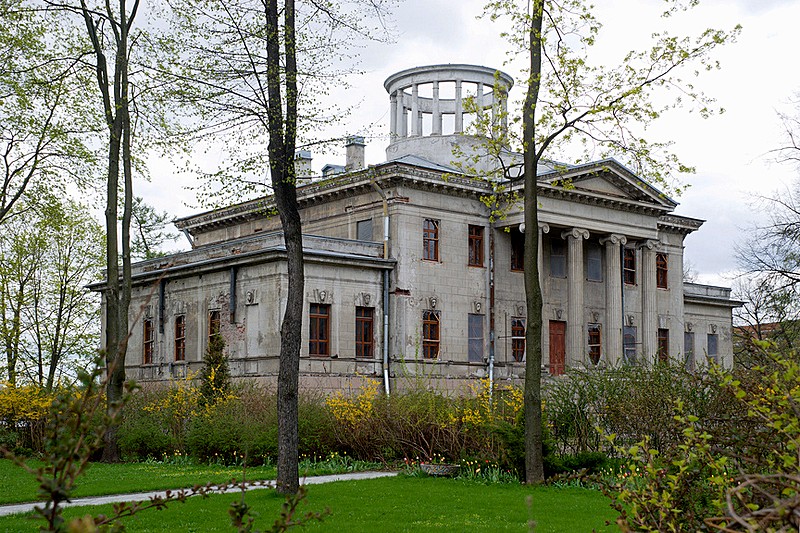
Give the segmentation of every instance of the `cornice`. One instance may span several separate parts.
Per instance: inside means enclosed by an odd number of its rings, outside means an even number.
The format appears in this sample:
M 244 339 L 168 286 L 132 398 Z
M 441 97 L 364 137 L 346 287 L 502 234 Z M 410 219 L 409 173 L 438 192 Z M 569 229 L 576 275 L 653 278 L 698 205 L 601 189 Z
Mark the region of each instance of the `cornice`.
M 690 234 L 698 229 L 704 224 L 705 220 L 670 214 L 666 214 L 659 217 L 658 224 L 659 230 L 686 235 Z

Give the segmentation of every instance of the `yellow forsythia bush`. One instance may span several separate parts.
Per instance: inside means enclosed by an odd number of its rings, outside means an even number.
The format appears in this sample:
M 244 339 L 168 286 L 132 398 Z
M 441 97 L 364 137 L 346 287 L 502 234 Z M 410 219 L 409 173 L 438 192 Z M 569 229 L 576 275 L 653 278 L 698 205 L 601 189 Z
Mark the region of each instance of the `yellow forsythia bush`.
M 34 385 L 15 386 L 5 383 L 0 385 L 0 419 L 8 424 L 15 424 L 21 421 L 37 421 L 46 417 L 49 408 L 55 396 L 55 392 L 48 392 L 41 387 Z
M 326 399 L 326 404 L 330 411 L 333 415 L 337 422 L 351 428 L 355 427 L 361 422 L 369 419 L 373 412 L 374 408 L 374 402 L 378 395 L 379 385 L 379 381 L 372 379 L 365 379 L 360 388 L 360 392 L 355 397 L 347 397 L 340 390 Z

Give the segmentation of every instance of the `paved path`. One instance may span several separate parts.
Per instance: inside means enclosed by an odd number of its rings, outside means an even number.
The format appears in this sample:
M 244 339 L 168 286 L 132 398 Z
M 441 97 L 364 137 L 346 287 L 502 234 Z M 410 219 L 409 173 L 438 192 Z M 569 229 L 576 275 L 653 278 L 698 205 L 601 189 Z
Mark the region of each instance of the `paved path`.
M 111 503 L 145 501 L 157 496 L 165 497 L 167 491 L 147 492 L 78 498 L 62 505 L 66 506 L 77 506 L 98 505 Z M 340 481 L 370 479 L 384 477 L 396 476 L 397 472 L 386 472 L 368 471 L 360 472 L 309 477 L 301 479 L 301 484 L 310 485 Z M 26 503 L 0 506 L 0 516 L 32 511 L 36 505 L 41 505 L 41 503 L 32 502 Z M 274 487 L 274 480 L 256 483 L 247 489 L 251 490 Z M 216 491 L 217 493 L 236 492 L 241 490 L 237 487 L 230 487 L 223 490 Z M 170 491 L 174 493 L 180 489 Z

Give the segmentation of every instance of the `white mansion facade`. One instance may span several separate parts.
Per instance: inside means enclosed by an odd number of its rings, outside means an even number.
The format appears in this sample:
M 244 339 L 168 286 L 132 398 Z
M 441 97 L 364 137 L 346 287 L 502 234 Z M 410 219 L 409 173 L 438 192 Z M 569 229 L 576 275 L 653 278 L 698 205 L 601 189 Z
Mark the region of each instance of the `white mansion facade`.
M 487 182 L 463 175 L 451 165 L 454 144 L 465 153 L 480 150 L 480 140 L 463 135 L 466 93 L 473 94 L 479 109 L 501 116 L 511 79 L 490 69 L 464 64 L 415 68 L 393 75 L 385 83 L 391 102 L 391 138 L 385 163 L 365 167 L 363 138 L 349 139 L 346 166 L 326 165 L 323 177 L 297 187 L 304 231 L 305 293 L 301 379 L 304 385 L 336 390 L 356 375 L 376 376 L 389 391 L 407 376 L 439 377 L 451 386 L 476 377 L 514 380 L 524 375 L 526 317 L 522 267 L 522 206 L 509 201 L 503 220 L 494 220 L 484 201 L 494 190 Z M 684 237 L 700 228 L 703 221 L 673 214 L 677 204 L 612 159 L 573 166 L 539 168 L 539 261 L 543 294 L 543 347 L 545 372 L 556 375 L 573 366 L 597 367 L 670 358 L 693 368 L 711 358 L 726 366 L 732 365 L 731 308 L 730 289 L 683 282 Z M 192 250 L 134 265 L 133 310 L 144 308 L 143 318 L 131 325 L 127 374 L 139 380 L 164 380 L 198 371 L 211 333 L 223 334 L 233 375 L 269 379 L 277 375 L 280 325 L 285 305 L 287 281 L 285 251 L 278 218 L 267 216 L 272 204 L 268 197 L 180 219 L 175 223 L 192 241 Z M 507 179 L 506 191 L 521 193 L 522 180 Z M 304 177 L 308 153 L 298 154 L 298 175 Z

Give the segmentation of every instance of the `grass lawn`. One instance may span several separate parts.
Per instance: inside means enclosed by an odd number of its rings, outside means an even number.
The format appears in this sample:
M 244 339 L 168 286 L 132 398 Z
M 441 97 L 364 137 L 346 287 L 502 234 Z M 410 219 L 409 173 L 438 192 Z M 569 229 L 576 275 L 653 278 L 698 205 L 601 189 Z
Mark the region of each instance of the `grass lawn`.
M 369 480 L 340 482 L 309 486 L 307 499 L 300 506 L 301 512 L 331 510 L 332 514 L 321 523 L 311 523 L 303 530 L 312 531 L 384 532 L 423 531 L 527 531 L 527 521 L 532 518 L 537 522 L 536 532 L 564 532 L 617 531 L 616 527 L 605 526 L 605 521 L 614 519 L 616 515 L 600 492 L 576 488 L 529 487 L 507 484 L 484 485 L 460 480 L 398 477 Z M 231 502 L 239 498 L 235 495 L 218 495 L 207 499 L 193 498 L 184 504 L 174 503 L 167 511 L 146 511 L 126 521 L 128 530 L 138 532 L 176 531 L 195 532 L 231 531 L 227 510 Z M 261 515 L 254 524 L 260 529 L 268 529 L 278 514 L 283 500 L 271 490 L 257 490 L 247 493 L 247 503 Z M 18 515 L 0 518 L 0 531 L 34 531 L 40 522 Z M 65 516 L 71 517 L 108 512 L 109 506 L 66 509 Z
M 115 464 L 93 463 L 79 480 L 73 496 L 78 497 L 185 488 L 210 482 L 215 484 L 227 482 L 233 478 L 242 479 L 242 467 L 235 467 L 183 464 L 141 463 L 129 463 Z M 34 477 L 8 460 L 1 459 L 0 467 L 0 505 L 36 501 L 37 497 L 37 484 Z M 301 464 L 301 476 L 323 475 L 374 467 L 377 465 L 337 464 L 335 460 L 313 464 L 305 469 Z M 274 479 L 276 474 L 275 466 L 248 467 L 246 474 L 248 480 Z M 43 462 L 32 460 L 28 463 L 33 467 L 42 466 Z

